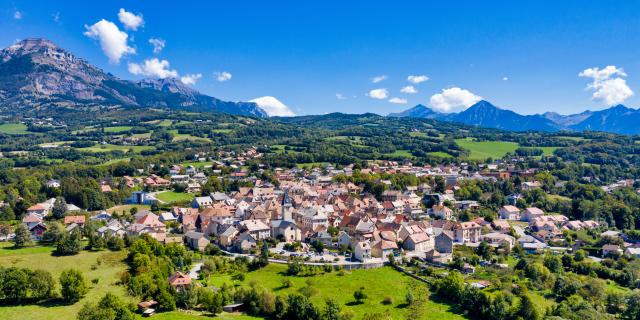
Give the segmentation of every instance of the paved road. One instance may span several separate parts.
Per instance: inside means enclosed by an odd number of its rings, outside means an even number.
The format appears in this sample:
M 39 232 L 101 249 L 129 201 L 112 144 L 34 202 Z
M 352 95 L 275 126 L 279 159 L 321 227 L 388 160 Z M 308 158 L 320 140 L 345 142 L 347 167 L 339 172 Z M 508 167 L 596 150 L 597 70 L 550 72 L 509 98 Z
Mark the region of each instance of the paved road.
M 198 274 L 203 264 L 202 262 L 198 262 L 200 263 L 195 263 L 191 269 L 190 270 L 188 274 L 192 279 L 198 279 Z

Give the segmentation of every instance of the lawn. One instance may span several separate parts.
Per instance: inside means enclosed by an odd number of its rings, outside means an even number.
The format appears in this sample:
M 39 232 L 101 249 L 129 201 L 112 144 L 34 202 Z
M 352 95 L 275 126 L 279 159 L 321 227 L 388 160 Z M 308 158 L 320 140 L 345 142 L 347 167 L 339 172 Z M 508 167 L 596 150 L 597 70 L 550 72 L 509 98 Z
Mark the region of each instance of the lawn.
M 190 193 L 182 193 L 171 191 L 167 191 L 160 193 L 156 194 L 157 199 L 166 203 L 185 202 L 189 202 L 193 200 L 194 196 L 194 194 Z
M 19 123 L 7 123 L 0 125 L 0 133 L 10 134 L 14 135 L 23 134 L 27 134 L 31 133 L 27 131 L 27 127 L 25 124 Z
M 502 158 L 505 154 L 510 152 L 513 153 L 518 148 L 518 144 L 513 142 L 497 141 L 476 141 L 471 138 L 466 138 L 462 139 L 456 139 L 455 142 L 461 147 L 470 151 L 469 159 L 482 160 L 489 158 Z
M 57 283 L 61 270 L 72 268 L 80 270 L 83 274 L 90 288 L 88 294 L 80 301 L 72 305 L 65 305 L 49 304 L 0 307 L 0 313 L 3 319 L 42 320 L 75 319 L 76 314 L 83 304 L 89 301 L 97 301 L 109 291 L 129 301 L 135 302 L 132 298 L 125 296 L 124 288 L 115 284 L 118 280 L 118 274 L 124 270 L 126 266 L 122 261 L 126 256 L 126 252 L 112 252 L 108 251 L 94 252 L 83 251 L 76 256 L 57 257 L 51 255 L 52 247 L 31 247 L 14 250 L 5 248 L 7 244 L 1 244 L 0 266 L 7 267 L 11 266 L 32 268 L 45 270 L 51 272 Z M 97 285 L 90 282 L 94 279 L 98 279 Z M 96 262 L 100 260 L 100 265 Z
M 148 205 L 118 205 L 120 206 L 115 206 L 108 209 L 107 210 L 108 213 L 127 211 L 125 212 L 130 212 L 130 211 L 133 207 L 137 207 L 138 211 L 143 210 L 150 210 L 150 206 Z
M 114 126 L 112 127 L 104 127 L 104 132 L 109 133 L 114 133 L 125 132 L 129 131 L 134 127 L 130 126 Z
M 145 150 L 152 150 L 155 148 L 152 146 L 131 146 L 117 145 L 107 144 L 103 145 L 101 144 L 97 144 L 91 147 L 80 148 L 77 150 L 96 153 L 103 152 L 107 152 L 119 150 L 119 151 L 128 152 L 131 150 L 135 153 L 138 153 Z
M 306 281 L 310 280 L 316 292 L 311 298 L 312 302 L 319 307 L 324 307 L 324 300 L 331 297 L 338 302 L 343 310 L 352 310 L 356 315 L 355 319 L 361 319 L 365 313 L 380 313 L 389 310 L 392 319 L 404 319 L 408 311 L 404 304 L 408 285 L 413 279 L 388 267 L 373 269 L 347 271 L 345 275 L 341 276 L 336 272 L 309 277 L 289 277 L 285 275 L 286 265 L 271 263 L 266 267 L 256 271 L 245 273 L 246 277 L 243 284 L 248 285 L 256 284 L 275 291 L 276 295 L 296 292 L 306 285 Z M 449 305 L 428 300 L 425 304 L 424 314 L 428 315 L 428 319 L 464 319 L 463 317 L 450 311 Z M 352 293 L 361 287 L 365 287 L 364 291 L 368 297 L 362 304 L 356 304 Z M 216 286 L 232 282 L 229 276 L 211 276 L 210 283 Z M 282 282 L 286 277 L 293 282 L 293 286 L 289 288 L 282 288 Z M 382 302 L 385 297 L 392 297 L 392 305 L 384 305 Z
M 185 162 L 181 163 L 181 166 L 185 167 L 190 166 L 192 166 L 199 169 L 203 168 L 206 166 L 211 166 L 214 164 L 210 161 L 206 162 L 201 162 L 197 161 L 199 162 Z

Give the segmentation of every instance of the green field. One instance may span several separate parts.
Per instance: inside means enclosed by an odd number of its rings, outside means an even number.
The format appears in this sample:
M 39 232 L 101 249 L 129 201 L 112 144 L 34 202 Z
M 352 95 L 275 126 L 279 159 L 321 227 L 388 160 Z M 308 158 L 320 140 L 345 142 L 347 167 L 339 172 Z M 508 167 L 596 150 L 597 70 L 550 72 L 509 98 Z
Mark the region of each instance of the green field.
M 77 150 L 96 153 L 103 152 L 118 151 L 129 152 L 129 150 L 133 150 L 134 153 L 138 153 L 145 150 L 152 150 L 155 148 L 152 146 L 131 146 L 117 145 L 107 144 L 103 145 L 101 144 L 97 144 L 91 147 L 80 148 Z
M 190 193 L 180 193 L 172 191 L 166 191 L 161 193 L 156 194 L 157 199 L 166 203 L 185 202 L 189 201 L 188 202 L 192 201 L 195 196 L 194 194 Z
M 22 134 L 27 134 L 31 133 L 27 131 L 27 127 L 25 124 L 19 123 L 7 123 L 0 125 L 0 133 L 11 134 L 15 135 Z
M 404 319 L 408 312 L 404 304 L 408 283 L 415 280 L 389 267 L 365 270 L 359 270 L 347 271 L 345 275 L 341 276 L 336 272 L 309 277 L 289 277 L 285 276 L 286 265 L 271 263 L 267 267 L 247 273 L 243 285 L 249 285 L 254 282 L 263 287 L 273 290 L 277 294 L 283 294 L 296 292 L 306 285 L 306 281 L 310 280 L 316 292 L 311 298 L 312 302 L 319 307 L 324 307 L 324 300 L 331 297 L 338 302 L 343 310 L 352 310 L 356 315 L 355 319 L 361 319 L 365 313 L 380 313 L 389 310 L 392 319 Z M 424 307 L 424 314 L 428 315 L 428 319 L 465 319 L 460 315 L 453 313 L 448 305 L 428 300 Z M 361 287 L 363 287 L 368 298 L 361 304 L 354 303 L 353 292 Z M 220 286 L 224 283 L 232 283 L 230 276 L 211 276 L 210 283 L 216 286 Z M 282 282 L 286 277 L 293 282 L 293 286 L 289 288 L 282 288 Z M 393 301 L 391 305 L 382 304 L 384 297 L 391 297 Z
M 115 126 L 111 127 L 106 127 L 104 128 L 104 132 L 110 133 L 114 133 L 125 132 L 129 131 L 134 127 L 130 126 Z
M 181 166 L 185 167 L 190 166 L 192 166 L 196 168 L 203 168 L 206 166 L 212 166 L 213 163 L 211 161 L 199 162 L 200 161 L 196 162 L 195 161 L 193 162 L 185 162 L 181 163 Z
M 72 305 L 61 305 L 44 303 L 39 305 L 25 305 L 5 307 L 0 307 L 0 313 L 3 319 L 44 320 L 75 319 L 76 314 L 83 304 L 89 301 L 97 301 L 109 291 L 129 301 L 136 302 L 131 298 L 126 296 L 124 288 L 116 284 L 119 273 L 125 270 L 126 266 L 122 261 L 126 256 L 126 252 L 112 252 L 108 251 L 94 252 L 83 251 L 79 254 L 74 256 L 58 257 L 51 255 L 53 247 L 31 247 L 15 250 L 6 248 L 9 244 L 3 242 L 0 246 L 0 266 L 7 267 L 14 266 L 45 270 L 51 272 L 56 282 L 62 270 L 70 268 L 78 269 L 82 272 L 90 287 L 88 294 L 80 301 Z M 97 285 L 90 282 L 94 279 L 98 279 Z M 98 266 L 97 260 L 102 261 Z M 92 265 L 97 267 L 93 270 Z
M 209 142 L 211 141 L 207 138 L 199 137 L 188 134 L 183 134 L 179 133 L 177 129 L 175 130 L 169 130 L 170 133 L 174 135 L 173 141 L 182 141 L 186 140 L 195 141 L 200 141 Z
M 413 156 L 409 150 L 397 150 L 392 153 L 385 153 L 384 155 L 388 157 L 396 157 L 409 158 L 413 158 Z
M 429 155 L 438 157 L 443 158 L 452 158 L 453 156 L 445 152 L 443 152 L 437 151 L 439 152 L 428 152 L 427 154 Z
M 513 142 L 495 141 L 476 141 L 471 138 L 466 138 L 462 139 L 456 139 L 455 142 L 461 147 L 470 151 L 469 159 L 482 160 L 489 158 L 502 158 L 505 154 L 510 152 L 513 153 L 518 148 L 518 144 Z

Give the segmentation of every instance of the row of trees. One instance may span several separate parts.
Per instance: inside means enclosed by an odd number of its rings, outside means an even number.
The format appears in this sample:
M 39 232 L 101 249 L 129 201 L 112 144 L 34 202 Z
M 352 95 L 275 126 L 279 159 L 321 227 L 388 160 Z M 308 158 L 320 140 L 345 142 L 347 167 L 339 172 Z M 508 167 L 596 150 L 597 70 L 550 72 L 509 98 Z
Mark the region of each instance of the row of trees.
M 51 274 L 47 271 L 13 267 L 7 268 L 0 267 L 0 304 L 6 305 L 10 304 L 33 303 L 44 300 L 57 297 L 56 288 L 56 283 Z M 60 286 L 60 295 L 63 300 L 68 303 L 73 303 L 81 299 L 87 293 L 88 288 L 81 272 L 75 269 L 62 270 L 59 280 Z

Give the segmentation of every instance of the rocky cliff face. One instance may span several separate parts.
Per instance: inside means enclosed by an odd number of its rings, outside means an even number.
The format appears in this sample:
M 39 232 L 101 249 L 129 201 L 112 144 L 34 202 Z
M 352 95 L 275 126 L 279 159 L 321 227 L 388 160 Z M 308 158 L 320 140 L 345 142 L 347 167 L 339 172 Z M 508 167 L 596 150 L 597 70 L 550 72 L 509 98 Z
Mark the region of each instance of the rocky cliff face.
M 46 39 L 26 39 L 0 51 L 0 112 L 24 112 L 46 108 L 125 107 L 161 107 L 202 111 L 210 111 L 266 117 L 266 112 L 253 103 L 241 102 L 228 102 L 204 95 L 174 79 L 151 79 L 135 82 L 120 79 L 104 71 L 77 57 Z

